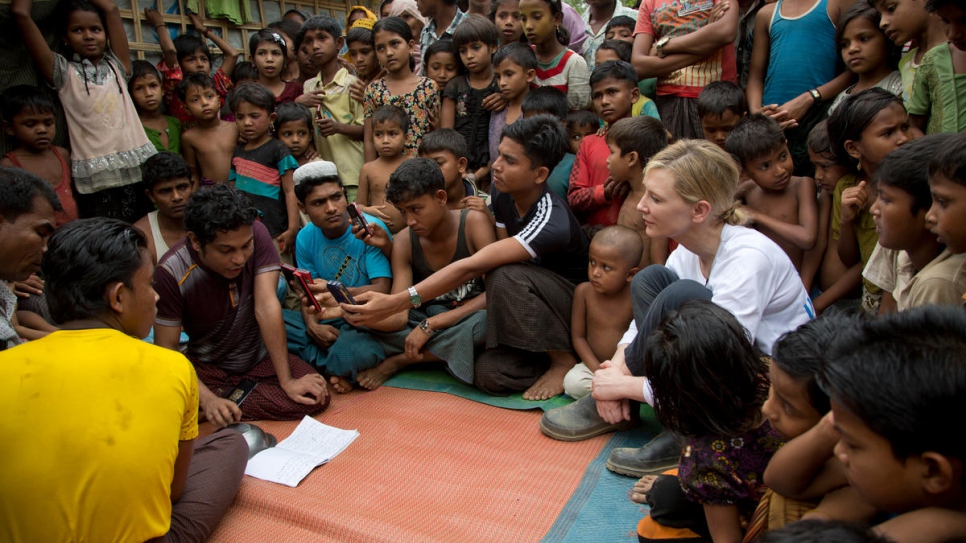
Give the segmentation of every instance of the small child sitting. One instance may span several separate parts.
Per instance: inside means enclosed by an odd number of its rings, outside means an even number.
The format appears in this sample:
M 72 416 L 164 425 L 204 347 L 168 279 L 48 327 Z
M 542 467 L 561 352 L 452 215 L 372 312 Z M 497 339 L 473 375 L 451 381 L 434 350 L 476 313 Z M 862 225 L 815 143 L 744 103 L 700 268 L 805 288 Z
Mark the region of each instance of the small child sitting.
M 185 160 L 179 155 L 168 152 L 160 152 L 147 160 L 142 167 L 142 175 L 145 192 L 157 209 L 138 220 L 134 225 L 144 233 L 147 243 L 147 247 L 156 265 L 170 248 L 175 246 L 187 235 L 183 223 L 185 207 L 189 198 L 196 188 L 190 178 L 191 172 Z
M 722 541 L 742 541 L 744 530 L 765 490 L 761 477 L 768 462 L 783 442 L 760 411 L 768 393 L 767 363 L 758 356 L 743 327 L 731 313 L 709 301 L 693 300 L 684 303 L 676 313 L 666 316 L 659 328 L 649 335 L 644 352 L 644 369 L 653 390 L 655 415 L 665 428 L 685 437 L 677 475 L 644 476 L 633 490 L 644 497 L 650 506 L 650 514 L 639 522 L 638 533 L 642 540 L 668 530 L 668 526 L 693 531 L 692 535 Z
M 238 141 L 239 131 L 236 123 L 219 119 L 220 100 L 214 80 L 206 73 L 194 73 L 186 75 L 178 86 L 178 97 L 194 120 L 193 127 L 182 133 L 182 152 L 191 169 L 193 182 L 208 186 L 228 181 L 230 170 L 230 161 Z
M 806 178 L 792 176 L 794 165 L 783 131 L 775 120 L 762 113 L 743 117 L 726 140 L 726 150 L 736 157 L 743 171 L 751 179 L 739 186 L 738 197 L 744 200 L 749 223 L 778 244 L 790 258 L 797 269 L 801 269 L 804 251 L 813 248 L 817 234 L 817 214 L 814 184 Z
M 638 263 L 644 253 L 644 246 L 634 231 L 621 226 L 610 226 L 599 231 L 591 241 L 589 249 L 588 282 L 581 283 L 575 289 L 572 307 L 571 336 L 574 349 L 581 360 L 564 377 L 564 392 L 576 400 L 590 394 L 594 372 L 600 367 L 601 362 L 612 357 L 622 336 L 633 318 L 630 291 L 630 283 L 638 269 Z
M 466 176 L 467 159 L 465 138 L 453 129 L 438 129 L 425 136 L 418 149 L 419 156 L 435 161 L 439 166 L 443 173 L 447 195 L 447 207 L 452 210 L 473 209 L 482 212 L 490 218 L 491 222 L 495 221 L 491 211 L 488 207 L 488 195 L 480 191 L 471 179 Z
M 247 143 L 237 145 L 230 162 L 229 182 L 248 196 L 261 215 L 261 220 L 276 243 L 279 253 L 287 256 L 294 252 L 296 235 L 299 229 L 299 216 L 292 175 L 298 165 L 285 145 L 271 137 L 269 131 L 275 116 L 275 97 L 269 89 L 257 83 L 245 83 L 233 89 L 229 96 L 229 104 L 235 117 L 238 130 Z
M 926 306 L 876 319 L 864 320 L 841 330 L 829 349 L 820 381 L 830 395 L 832 415 L 839 438 L 834 451 L 844 467 L 844 475 L 856 493 L 877 509 L 899 515 L 876 527 L 877 532 L 901 541 L 959 541 L 966 537 L 962 521 L 966 512 L 962 498 L 966 440 L 949 426 L 949 415 L 966 411 L 966 365 L 962 362 L 966 349 L 966 314 L 958 307 Z
M 563 123 L 568 116 L 569 108 L 566 95 L 560 90 L 550 87 L 539 87 L 529 91 L 520 107 L 524 118 L 545 114 L 553 116 Z M 560 197 L 566 200 L 569 186 L 569 180 L 575 158 L 575 154 L 568 145 L 562 159 L 555 167 L 546 181 L 547 186 Z M 496 190 L 491 188 L 491 194 L 495 194 Z
M 399 211 L 392 205 L 388 203 L 385 196 L 390 176 L 400 164 L 411 157 L 403 153 L 410 126 L 410 117 L 398 106 L 385 105 L 376 108 L 369 120 L 372 126 L 372 143 L 378 154 L 378 158 L 364 164 L 360 172 L 358 186 L 357 201 L 365 212 L 381 219 L 394 235 L 406 226 Z
M 136 60 L 132 62 L 132 73 L 128 83 L 128 88 L 144 130 L 150 142 L 154 145 L 158 152 L 168 151 L 180 154 L 181 150 L 180 136 L 182 129 L 182 125 L 178 118 L 161 114 L 162 83 L 160 74 L 155 67 L 146 61 Z
M 733 83 L 726 81 L 715 81 L 705 86 L 698 96 L 697 103 L 697 109 L 705 139 L 714 143 L 724 150 L 726 140 L 741 118 L 748 114 L 748 106 L 743 90 Z
M 925 215 L 932 205 L 928 179 L 928 163 L 924 163 L 923 157 L 935 157 L 941 146 L 956 136 L 952 134 L 934 134 L 913 141 L 890 153 L 879 165 L 875 174 L 877 197 L 870 210 L 875 220 L 879 236 L 878 243 L 864 272 L 864 277 L 890 294 L 897 312 L 928 304 L 961 304 L 966 290 L 966 254 L 953 254 L 930 232 Z M 880 307 L 880 314 L 888 310 L 884 302 Z
M 312 112 L 305 106 L 295 103 L 283 103 L 278 106 L 274 123 L 274 131 L 277 138 L 286 145 L 300 167 L 318 156 L 314 146 L 313 137 Z
M 629 183 L 630 191 L 620 209 L 617 224 L 630 228 L 638 233 L 644 245 L 644 250 L 638 266 L 641 270 L 653 263 L 664 264 L 668 255 L 668 241 L 665 237 L 654 242 L 645 233 L 646 228 L 642 214 L 637 208 L 645 192 L 643 181 L 645 167 L 650 158 L 666 147 L 668 143 L 667 133 L 662 123 L 656 119 L 645 116 L 625 119 L 616 122 L 607 132 L 606 139 L 610 154 L 607 160 L 607 166 L 613 181 Z
M 158 41 L 164 57 L 156 66 L 163 77 L 162 82 L 164 102 L 169 114 L 173 115 L 183 124 L 190 124 L 194 120 L 178 90 L 179 85 L 186 76 L 197 73 L 208 75 L 212 64 L 212 55 L 205 40 L 210 39 L 224 54 L 222 65 L 212 74 L 213 86 L 219 98 L 218 110 L 224 105 L 227 94 L 233 86 L 231 79 L 239 53 L 225 39 L 204 26 L 203 19 L 197 14 L 189 14 L 193 26 L 203 37 L 187 34 L 183 34 L 172 40 L 161 14 L 155 9 L 145 8 L 146 21 L 157 31 Z
M 63 210 L 54 212 L 57 226 L 78 218 L 77 205 L 73 196 L 69 150 L 51 144 L 56 135 L 54 102 L 37 88 L 25 85 L 18 85 L 7 89 L 2 95 L 2 114 L 3 128 L 7 135 L 16 139 L 17 147 L 0 158 L 0 166 L 10 166 L 20 168 L 36 175 L 51 185 L 59 197 Z

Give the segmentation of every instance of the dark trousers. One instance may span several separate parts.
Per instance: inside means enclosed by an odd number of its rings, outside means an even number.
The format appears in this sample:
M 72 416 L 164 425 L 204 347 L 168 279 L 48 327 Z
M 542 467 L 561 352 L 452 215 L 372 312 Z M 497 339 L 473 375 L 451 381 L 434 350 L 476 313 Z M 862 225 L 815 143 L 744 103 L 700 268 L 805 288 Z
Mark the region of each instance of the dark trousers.
M 647 267 L 636 274 L 632 281 L 631 291 L 633 314 L 638 333 L 634 341 L 625 351 L 625 360 L 628 368 L 634 376 L 643 376 L 643 355 L 648 335 L 659 326 L 664 316 L 668 311 L 677 310 L 684 302 L 695 299 L 710 300 L 712 296 L 711 291 L 701 284 L 691 280 L 681 280 L 675 272 L 664 266 L 655 264 Z

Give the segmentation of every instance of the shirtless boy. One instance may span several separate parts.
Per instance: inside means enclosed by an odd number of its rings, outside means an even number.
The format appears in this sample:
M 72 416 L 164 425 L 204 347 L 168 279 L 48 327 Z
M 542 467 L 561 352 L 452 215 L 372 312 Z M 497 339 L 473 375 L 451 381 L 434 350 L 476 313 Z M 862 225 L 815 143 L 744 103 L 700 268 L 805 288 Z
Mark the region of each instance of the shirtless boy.
M 232 156 L 238 143 L 238 131 L 236 123 L 221 120 L 218 115 L 221 105 L 220 99 L 211 76 L 203 73 L 194 73 L 186 76 L 178 86 L 178 96 L 186 104 L 186 108 L 197 121 L 196 125 L 182 134 L 182 152 L 191 170 L 192 181 L 204 185 L 220 184 L 228 180 Z
M 488 207 L 488 195 L 480 192 L 474 182 L 465 177 L 468 160 L 466 140 L 460 133 L 453 129 L 438 129 L 425 135 L 418 149 L 419 156 L 436 162 L 443 174 L 447 196 L 446 206 L 451 210 L 472 209 L 484 213 L 490 218 L 491 224 L 495 222 L 492 213 Z
M 644 168 L 651 157 L 668 145 L 668 135 L 662 123 L 653 117 L 639 116 L 619 120 L 607 131 L 606 140 L 610 153 L 607 164 L 611 179 L 618 183 L 627 182 L 631 190 L 619 211 L 618 224 L 636 231 L 644 244 L 638 268 L 642 269 L 653 263 L 664 264 L 668 255 L 668 240 L 663 238 L 652 243 L 645 233 L 645 227 L 641 213 L 636 208 L 645 192 L 643 184 Z
M 145 187 L 145 193 L 158 209 L 138 220 L 134 225 L 145 234 L 148 250 L 156 264 L 167 251 L 184 239 L 187 235 L 183 223 L 184 212 L 188 199 L 197 186 L 190 179 L 190 170 L 185 160 L 178 154 L 167 152 L 161 152 L 149 158 L 142 166 L 142 180 Z
M 817 205 L 813 180 L 792 176 L 794 166 L 785 136 L 777 121 L 761 113 L 746 116 L 740 120 L 726 140 L 726 150 L 738 159 L 744 174 L 750 178 L 739 187 L 738 196 L 746 205 L 742 208 L 748 213 L 749 223 L 778 244 L 788 255 L 797 269 L 801 270 L 804 252 L 814 247 L 818 229 Z
M 365 212 L 381 219 L 394 235 L 405 226 L 398 210 L 386 201 L 386 190 L 390 176 L 398 166 L 410 157 L 403 152 L 410 125 L 409 116 L 399 107 L 386 105 L 377 108 L 371 117 L 373 144 L 378 153 L 378 158 L 363 165 L 360 174 L 357 201 Z
M 594 236 L 589 247 L 588 282 L 579 284 L 575 289 L 572 310 L 571 336 L 574 348 L 581 360 L 564 378 L 565 393 L 577 400 L 590 394 L 593 374 L 600 367 L 601 361 L 611 359 L 623 335 L 633 318 L 630 290 L 630 283 L 639 269 L 637 263 L 641 260 L 645 246 L 635 231 L 623 226 L 611 226 L 603 229 Z

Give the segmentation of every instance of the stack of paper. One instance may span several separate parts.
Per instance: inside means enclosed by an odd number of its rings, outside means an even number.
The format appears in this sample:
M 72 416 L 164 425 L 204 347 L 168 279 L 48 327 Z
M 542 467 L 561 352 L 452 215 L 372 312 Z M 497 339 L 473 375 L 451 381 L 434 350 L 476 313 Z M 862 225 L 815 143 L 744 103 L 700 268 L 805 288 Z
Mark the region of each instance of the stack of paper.
M 259 453 L 249 460 L 245 471 L 246 475 L 292 487 L 296 487 L 314 468 L 330 461 L 348 447 L 360 434 L 355 430 L 343 430 L 326 425 L 306 416 L 291 435 L 286 439 L 278 443 L 276 447 L 267 449 Z

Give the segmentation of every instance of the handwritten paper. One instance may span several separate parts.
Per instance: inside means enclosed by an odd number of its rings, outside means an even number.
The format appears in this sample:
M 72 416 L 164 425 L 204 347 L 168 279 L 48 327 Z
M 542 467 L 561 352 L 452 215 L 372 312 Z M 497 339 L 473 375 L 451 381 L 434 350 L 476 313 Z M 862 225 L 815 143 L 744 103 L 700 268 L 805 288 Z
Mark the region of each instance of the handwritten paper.
M 246 475 L 292 487 L 296 487 L 313 469 L 330 461 L 347 448 L 360 434 L 355 430 L 343 430 L 326 425 L 306 416 L 288 438 L 278 443 L 276 447 L 267 449 L 259 453 L 249 460 L 245 471 Z

